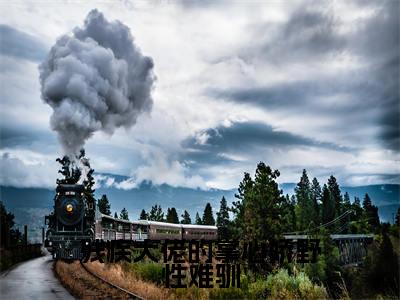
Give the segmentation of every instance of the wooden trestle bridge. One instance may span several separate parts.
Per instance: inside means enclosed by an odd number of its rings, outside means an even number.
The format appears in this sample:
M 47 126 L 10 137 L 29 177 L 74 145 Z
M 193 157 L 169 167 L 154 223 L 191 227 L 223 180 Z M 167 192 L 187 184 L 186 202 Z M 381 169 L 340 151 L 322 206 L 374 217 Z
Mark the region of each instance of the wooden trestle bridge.
M 356 265 L 362 262 L 365 257 L 366 257 L 368 244 L 372 243 L 373 239 L 373 234 L 331 234 L 330 237 L 336 244 L 339 250 L 339 258 L 341 265 Z M 307 239 L 309 235 L 288 235 L 284 235 L 284 239 L 290 239 L 294 240 L 301 239 Z
M 341 265 L 356 265 L 362 262 L 365 257 L 366 257 L 368 244 L 372 243 L 374 236 L 373 234 L 331 234 L 330 237 L 336 244 L 339 250 L 340 260 Z M 348 224 L 345 220 L 349 215 L 353 213 L 353 210 L 348 210 L 341 215 L 334 219 L 315 228 L 303 231 L 284 234 L 284 239 L 291 239 L 295 240 L 300 239 L 307 239 L 309 235 L 306 234 L 312 232 L 317 229 L 326 228 L 338 223 L 341 219 L 345 223 L 342 227 L 338 229 L 339 232 L 346 228 Z

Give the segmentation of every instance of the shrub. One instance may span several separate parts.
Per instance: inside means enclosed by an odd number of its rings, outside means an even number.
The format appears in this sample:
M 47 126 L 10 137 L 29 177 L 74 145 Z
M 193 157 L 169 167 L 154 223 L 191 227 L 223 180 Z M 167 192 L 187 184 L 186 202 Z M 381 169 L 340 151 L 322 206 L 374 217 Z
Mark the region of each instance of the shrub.
M 233 299 L 231 300 L 240 299 L 244 299 L 245 295 L 242 289 L 234 287 L 231 287 L 227 288 L 215 288 L 211 289 L 209 295 L 209 299 Z
M 161 264 L 150 262 L 145 262 L 143 263 L 135 263 L 131 265 L 131 267 L 138 276 L 142 279 L 146 281 L 150 281 L 155 283 L 160 284 L 164 282 L 163 269 L 163 265 Z
M 322 299 L 328 298 L 327 292 L 324 287 L 312 283 L 305 273 L 301 272 L 299 274 L 291 276 L 288 274 L 287 270 L 281 269 L 275 274 L 269 275 L 266 282 L 266 286 L 271 297 L 271 299 Z
M 267 281 L 262 279 L 256 279 L 256 281 L 250 284 L 249 283 L 248 294 L 248 298 L 251 299 L 266 299 L 268 290 L 267 289 Z

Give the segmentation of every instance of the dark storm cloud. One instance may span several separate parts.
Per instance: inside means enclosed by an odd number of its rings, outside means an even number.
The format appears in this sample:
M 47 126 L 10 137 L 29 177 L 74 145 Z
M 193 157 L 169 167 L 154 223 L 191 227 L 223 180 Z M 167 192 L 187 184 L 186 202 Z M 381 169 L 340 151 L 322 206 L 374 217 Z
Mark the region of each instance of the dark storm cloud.
M 41 61 L 46 56 L 47 48 L 43 43 L 33 36 L 6 25 L 0 24 L 0 53 L 4 55 L 34 61 Z
M 287 148 L 298 147 L 315 147 L 327 149 L 332 149 L 340 151 L 351 151 L 347 148 L 329 143 L 321 142 L 287 132 L 274 130 L 271 126 L 257 122 L 237 122 L 228 127 L 221 126 L 204 131 L 198 134 L 208 137 L 204 143 L 199 143 L 196 137 L 189 138 L 182 143 L 184 148 L 188 150 L 185 158 L 189 160 L 194 160 L 199 163 L 206 163 L 210 164 L 219 163 L 227 163 L 234 162 L 234 160 L 223 156 L 224 153 L 242 155 L 249 155 L 249 151 L 253 151 L 260 148 L 267 149 Z
M 22 146 L 31 146 L 35 143 L 40 143 L 42 146 L 46 144 L 48 148 L 49 147 L 56 144 L 56 138 L 54 134 L 49 131 L 45 131 L 37 130 L 33 128 L 23 128 L 20 126 L 9 127 L 2 124 L 0 131 L 0 137 L 1 143 L 0 148 L 10 148 Z
M 277 64 L 279 60 L 290 61 L 314 59 L 328 55 L 337 55 L 344 50 L 347 42 L 344 37 L 338 34 L 335 29 L 336 24 L 334 18 L 330 16 L 328 12 L 301 9 L 293 14 L 287 24 L 278 32 L 275 43 L 266 43 L 261 47 L 262 55 L 269 57 L 276 57 Z
M 189 139 L 183 143 L 183 144 L 191 148 L 186 148 L 184 153 L 180 157 L 182 161 L 184 161 L 186 165 L 193 167 L 203 167 L 213 165 L 223 165 L 226 167 L 236 162 L 234 159 L 229 158 L 222 155 L 217 151 L 213 151 L 213 149 L 196 149 L 204 147 L 199 147 L 199 145 L 195 145 L 195 141 Z
M 391 149 L 399 151 L 400 147 L 400 85 L 399 87 L 400 49 L 399 16 L 400 2 L 396 1 L 385 1 L 379 10 L 376 17 L 363 28 L 363 33 L 354 45 L 358 53 L 362 53 L 374 66 L 371 70 L 371 80 L 375 80 L 378 83 L 381 90 L 381 96 L 377 101 L 382 108 L 379 123 L 381 127 L 379 136 L 386 146 Z
M 333 76 L 327 76 L 311 80 L 302 80 L 294 82 L 281 83 L 277 85 L 266 87 L 245 88 L 241 87 L 225 90 L 213 89 L 208 91 L 208 94 L 214 97 L 221 98 L 239 103 L 252 104 L 270 110 L 300 111 L 298 110 L 310 111 L 310 109 L 332 113 L 342 113 L 361 110 L 357 102 L 346 101 L 338 105 L 326 105 L 322 99 L 325 97 L 340 96 L 346 95 L 351 100 L 357 100 L 362 98 L 364 102 L 374 102 L 379 91 L 375 85 L 360 80 L 356 81 L 353 77 L 353 81 L 346 77 L 338 79 Z
M 285 25 L 277 28 L 269 35 L 261 34 L 267 25 L 260 25 L 255 36 L 257 47 L 244 47 L 241 54 L 245 61 L 252 64 L 263 61 L 280 66 L 303 65 L 335 61 L 343 55 L 350 55 L 361 62 L 361 67 L 355 70 L 347 69 L 336 71 L 331 75 L 318 74 L 313 76 L 308 74 L 294 82 L 269 86 L 247 87 L 239 86 L 227 89 L 219 88 L 207 91 L 214 97 L 241 103 L 256 105 L 269 111 L 274 110 L 290 113 L 312 113 L 337 119 L 337 130 L 347 131 L 352 124 L 353 128 L 376 128 L 371 131 L 378 132 L 377 137 L 383 147 L 396 151 L 400 149 L 399 55 L 399 1 L 384 1 L 382 2 L 371 2 L 367 4 L 374 7 L 374 15 L 364 20 L 352 24 L 348 32 L 339 32 L 339 20 L 329 8 L 304 9 L 304 7 L 293 13 Z M 326 103 L 325 98 L 337 97 L 337 104 Z

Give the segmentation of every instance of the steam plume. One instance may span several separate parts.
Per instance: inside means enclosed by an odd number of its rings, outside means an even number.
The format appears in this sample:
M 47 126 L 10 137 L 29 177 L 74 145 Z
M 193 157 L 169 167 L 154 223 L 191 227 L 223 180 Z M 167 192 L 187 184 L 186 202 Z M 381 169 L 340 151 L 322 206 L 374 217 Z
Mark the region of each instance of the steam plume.
M 39 67 L 40 73 L 41 91 L 43 100 L 52 107 L 53 111 L 50 122 L 52 129 L 56 131 L 66 155 L 76 155 L 95 131 L 102 131 L 112 134 L 117 127 L 129 127 L 135 124 L 140 113 L 151 110 L 153 101 L 151 96 L 151 92 L 155 78 L 153 71 L 153 60 L 149 57 L 143 56 L 140 50 L 135 46 L 133 38 L 128 27 L 118 21 L 108 22 L 98 10 L 93 10 L 88 14 L 82 28 L 75 28 L 71 34 L 62 36 L 51 49 L 46 59 Z

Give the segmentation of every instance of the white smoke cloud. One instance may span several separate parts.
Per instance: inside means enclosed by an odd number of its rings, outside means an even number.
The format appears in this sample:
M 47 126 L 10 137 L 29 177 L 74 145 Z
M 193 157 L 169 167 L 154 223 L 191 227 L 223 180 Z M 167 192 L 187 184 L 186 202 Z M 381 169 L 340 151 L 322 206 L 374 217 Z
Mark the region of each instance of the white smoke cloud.
M 39 66 L 42 98 L 54 110 L 50 121 L 52 129 L 56 131 L 66 155 L 74 156 L 84 145 L 86 140 L 92 136 L 95 131 L 102 131 L 112 134 L 116 128 L 123 127 L 128 128 L 135 124 L 140 113 L 151 110 L 153 101 L 151 96 L 151 92 L 155 78 L 153 71 L 153 60 L 149 57 L 143 56 L 140 50 L 135 46 L 133 38 L 128 27 L 118 21 L 108 22 L 98 10 L 92 10 L 88 15 L 82 28 L 75 28 L 71 35 L 63 35 L 51 49 L 45 61 Z

